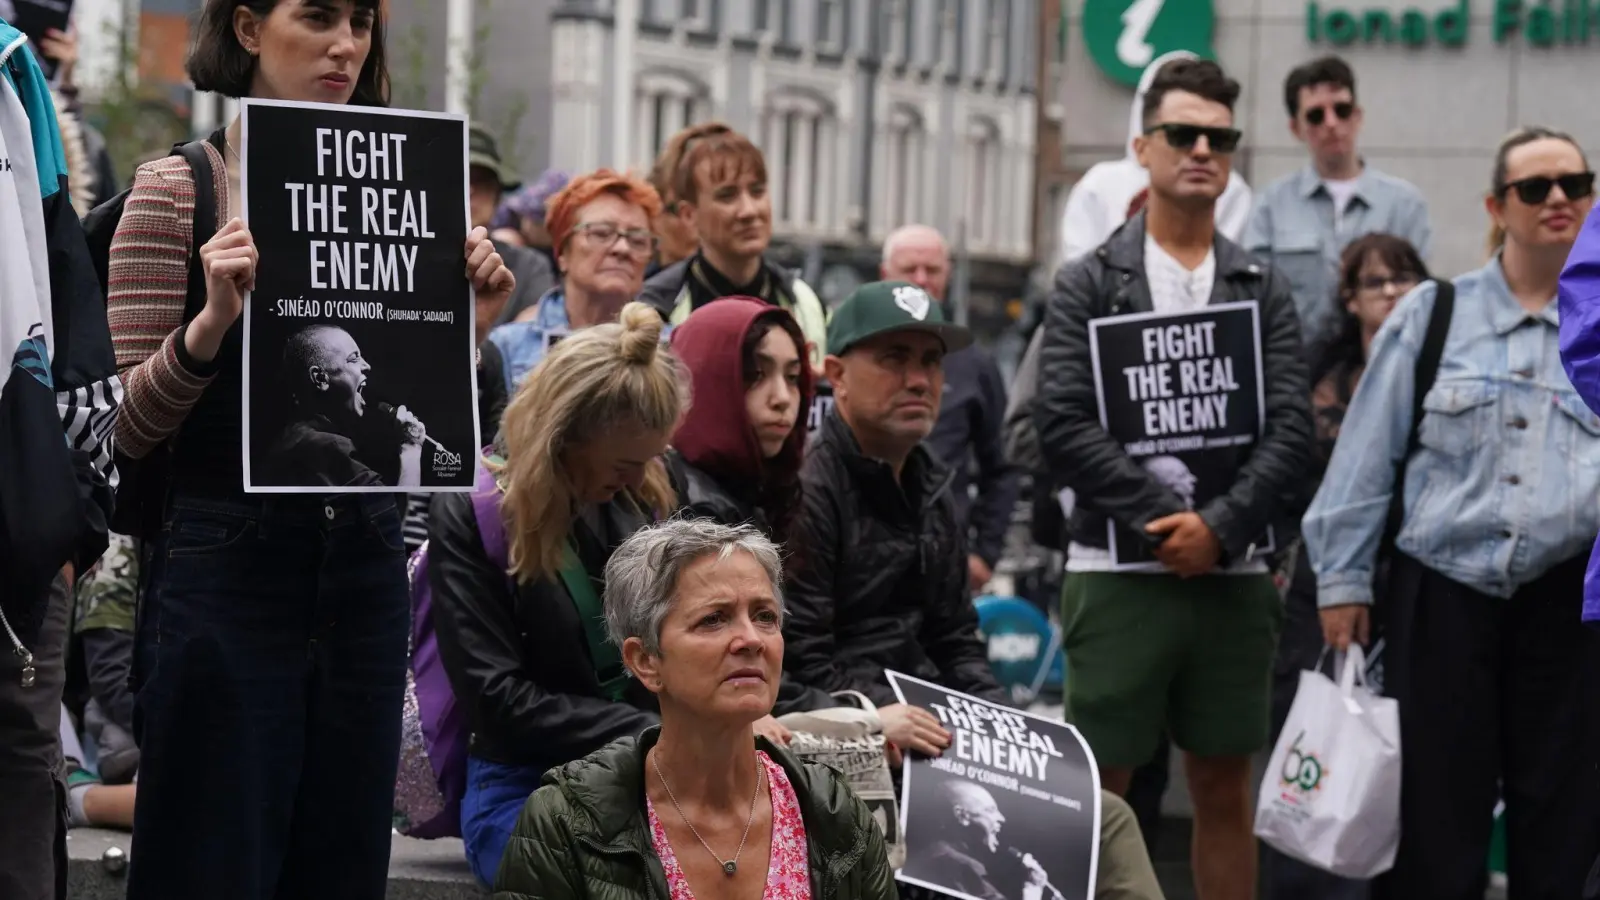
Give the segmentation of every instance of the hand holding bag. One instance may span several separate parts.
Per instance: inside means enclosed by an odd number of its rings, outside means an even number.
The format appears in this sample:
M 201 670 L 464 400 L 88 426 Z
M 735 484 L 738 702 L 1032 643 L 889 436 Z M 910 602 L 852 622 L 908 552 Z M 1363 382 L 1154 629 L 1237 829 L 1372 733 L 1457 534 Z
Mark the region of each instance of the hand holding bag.
M 793 733 L 787 750 L 804 760 L 829 765 L 844 775 L 853 791 L 867 804 L 885 837 L 891 866 L 897 870 L 904 864 L 905 848 L 898 832 L 899 820 L 897 800 L 886 754 L 886 741 L 875 705 L 864 695 L 854 691 L 835 692 L 834 697 L 848 697 L 861 704 L 861 709 L 846 706 L 787 714 L 777 720 Z
M 1400 732 L 1397 701 L 1372 694 L 1365 684 L 1366 659 L 1360 645 L 1353 645 L 1341 663 L 1338 684 L 1318 671 L 1302 671 L 1299 687 L 1261 787 L 1255 825 L 1256 836 L 1288 856 L 1342 877 L 1364 879 L 1378 875 L 1393 867 L 1400 834 Z

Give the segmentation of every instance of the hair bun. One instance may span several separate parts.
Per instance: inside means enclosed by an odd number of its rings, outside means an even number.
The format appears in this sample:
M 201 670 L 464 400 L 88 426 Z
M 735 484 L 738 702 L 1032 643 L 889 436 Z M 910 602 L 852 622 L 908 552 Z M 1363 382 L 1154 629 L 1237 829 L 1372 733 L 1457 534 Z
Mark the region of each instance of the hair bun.
M 648 365 L 653 361 L 660 344 L 664 322 L 655 308 L 645 303 L 633 301 L 623 307 L 619 319 L 622 329 L 620 341 L 620 354 L 629 364 Z

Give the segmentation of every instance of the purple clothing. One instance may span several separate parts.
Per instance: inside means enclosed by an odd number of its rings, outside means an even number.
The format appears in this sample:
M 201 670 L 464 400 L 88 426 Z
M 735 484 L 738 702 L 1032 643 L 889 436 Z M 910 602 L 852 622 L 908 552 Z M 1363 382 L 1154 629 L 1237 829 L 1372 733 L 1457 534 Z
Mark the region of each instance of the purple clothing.
M 1600 412 L 1600 217 L 1592 213 L 1586 221 L 1563 270 L 1559 284 L 1560 349 L 1563 365 L 1571 382 L 1579 395 L 1592 411 Z M 1600 542 L 1596 543 L 1585 577 L 1583 621 L 1600 628 Z

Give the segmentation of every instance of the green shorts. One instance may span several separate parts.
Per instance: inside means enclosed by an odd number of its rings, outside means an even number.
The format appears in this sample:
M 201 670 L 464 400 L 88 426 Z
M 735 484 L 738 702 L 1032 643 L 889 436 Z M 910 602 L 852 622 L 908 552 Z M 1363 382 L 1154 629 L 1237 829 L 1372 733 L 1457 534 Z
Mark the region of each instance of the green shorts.
M 1063 587 L 1063 647 L 1066 660 L 1066 716 L 1085 737 L 1103 768 L 1133 768 L 1151 760 L 1164 727 L 1179 748 L 1200 756 L 1246 756 L 1263 748 L 1269 737 L 1272 666 L 1283 613 L 1281 598 L 1269 575 L 1210 575 L 1184 581 L 1168 574 L 1067 573 Z

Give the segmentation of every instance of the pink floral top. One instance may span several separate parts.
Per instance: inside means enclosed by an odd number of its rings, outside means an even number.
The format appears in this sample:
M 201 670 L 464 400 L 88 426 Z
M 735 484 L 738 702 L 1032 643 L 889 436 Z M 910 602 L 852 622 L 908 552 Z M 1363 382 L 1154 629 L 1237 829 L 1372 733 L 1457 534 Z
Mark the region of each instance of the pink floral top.
M 796 794 L 783 769 L 763 752 L 758 751 L 758 756 L 766 771 L 772 810 L 772 836 L 769 866 L 763 900 L 811 900 L 807 840 Z M 670 900 L 695 900 L 654 806 L 646 799 L 653 846 L 662 863 L 670 891 Z M 699 853 L 706 850 L 697 844 L 693 849 Z

